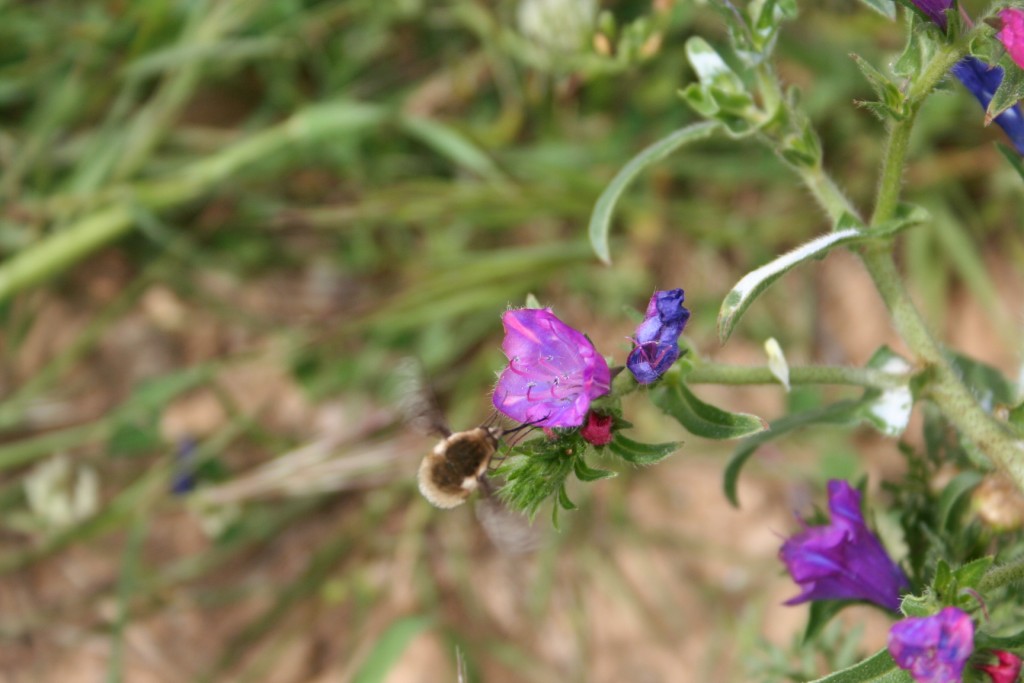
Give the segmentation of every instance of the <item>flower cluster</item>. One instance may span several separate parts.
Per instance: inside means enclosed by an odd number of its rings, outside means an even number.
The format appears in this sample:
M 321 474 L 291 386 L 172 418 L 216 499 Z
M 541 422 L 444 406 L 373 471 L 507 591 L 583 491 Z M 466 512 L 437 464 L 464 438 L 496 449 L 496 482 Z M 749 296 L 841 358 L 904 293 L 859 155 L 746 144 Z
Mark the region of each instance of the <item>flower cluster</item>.
M 509 310 L 501 317 L 506 334 L 501 346 L 510 362 L 500 376 L 492 397 L 493 406 L 503 414 L 519 422 L 547 428 L 570 428 L 583 426 L 582 437 L 593 444 L 601 447 L 611 441 L 612 417 L 588 412 L 592 400 L 609 393 L 611 372 L 606 362 L 586 336 L 558 319 L 549 308 Z M 689 317 L 689 311 L 682 305 L 684 294 L 682 289 L 655 292 L 648 306 L 646 316 L 634 335 L 635 346 L 627 361 L 627 366 L 640 383 L 649 383 L 658 379 L 679 357 L 678 339 Z
M 785 603 L 791 605 L 813 600 L 866 600 L 894 611 L 900 607 L 900 591 L 908 585 L 906 575 L 889 557 L 877 536 L 866 526 L 860 507 L 860 493 L 843 480 L 833 480 L 828 483 L 829 506 L 832 521 L 826 526 L 808 527 L 785 542 L 780 551 L 780 557 L 793 579 L 802 589 L 802 593 Z

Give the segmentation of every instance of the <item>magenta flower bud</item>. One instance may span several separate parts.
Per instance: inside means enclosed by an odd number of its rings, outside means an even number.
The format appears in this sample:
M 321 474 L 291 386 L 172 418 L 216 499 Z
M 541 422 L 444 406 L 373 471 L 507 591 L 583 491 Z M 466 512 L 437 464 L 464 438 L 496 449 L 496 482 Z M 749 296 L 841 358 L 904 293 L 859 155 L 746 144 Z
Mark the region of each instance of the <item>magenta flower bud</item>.
M 936 615 L 920 618 L 906 618 L 891 627 L 888 642 L 888 649 L 894 660 L 900 668 L 908 671 L 917 683 L 961 683 L 964 667 L 973 650 L 974 626 L 969 616 L 957 607 L 946 607 Z
M 829 507 L 832 521 L 826 526 L 809 527 L 785 541 L 779 555 L 793 579 L 802 589 L 802 593 L 785 603 L 791 605 L 813 600 L 866 600 L 895 611 L 900 607 L 900 590 L 909 584 L 905 574 L 888 555 L 877 536 L 866 526 L 860 508 L 860 493 L 843 480 L 831 480 L 828 484 Z
M 993 683 L 1017 683 L 1019 679 L 1022 666 L 1022 660 L 1017 656 L 1009 652 L 1001 650 L 994 650 L 992 654 L 996 656 L 998 663 L 994 664 L 976 666 L 978 669 L 988 674 Z
M 1024 70 L 1024 9 L 1014 8 L 1007 8 L 1000 11 L 999 16 L 1003 25 L 996 37 L 1002 42 L 1013 61 Z
M 584 440 L 596 446 L 604 446 L 611 442 L 612 438 L 612 433 L 613 417 L 610 415 L 601 415 L 591 411 L 588 413 L 586 423 L 580 430 L 580 434 Z
M 583 334 L 562 322 L 548 309 L 520 309 L 506 311 L 501 318 L 506 333 L 501 347 L 509 360 L 509 365 L 500 376 L 492 397 L 494 408 L 516 421 L 546 427 L 575 427 L 582 424 L 593 399 L 608 393 L 610 385 L 610 373 L 607 363 Z
M 683 306 L 684 290 L 678 289 L 656 291 L 651 297 L 643 320 L 636 330 L 633 340 L 635 345 L 628 357 L 626 365 L 639 383 L 647 384 L 655 381 L 670 368 L 680 355 L 678 341 L 691 313 Z

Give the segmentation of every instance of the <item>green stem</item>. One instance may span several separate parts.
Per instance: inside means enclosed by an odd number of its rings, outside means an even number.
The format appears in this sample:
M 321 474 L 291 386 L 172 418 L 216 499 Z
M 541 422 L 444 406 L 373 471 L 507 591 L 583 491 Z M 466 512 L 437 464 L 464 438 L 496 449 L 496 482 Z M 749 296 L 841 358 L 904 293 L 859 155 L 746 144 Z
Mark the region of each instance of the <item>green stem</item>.
M 904 375 L 889 373 L 877 369 L 839 366 L 801 366 L 790 368 L 790 383 L 794 385 L 809 384 L 825 384 L 848 385 L 885 389 L 905 385 L 909 378 Z M 686 382 L 690 384 L 723 384 L 738 385 L 761 384 L 777 384 L 779 381 L 767 366 L 737 366 L 707 362 L 700 362 L 686 376 Z
M 1024 445 L 1006 427 L 984 411 L 948 361 L 904 287 L 893 257 L 891 239 L 863 245 L 859 253 L 893 319 L 896 330 L 915 356 L 920 370 L 929 369 L 927 382 L 921 393 L 931 399 L 958 430 L 1012 477 L 1019 488 L 1024 492 Z M 908 89 L 901 118 L 890 126 L 872 221 L 872 226 L 893 219 L 898 209 L 904 168 L 914 123 L 922 103 L 955 64 L 967 54 L 970 42 L 979 32 L 989 30 L 983 26 L 967 33 L 954 42 L 942 47 L 922 69 Z M 849 203 L 819 166 L 795 167 L 807 186 L 834 221 L 843 211 L 852 211 Z
M 979 589 L 983 592 L 987 592 L 1009 584 L 1019 582 L 1024 580 L 1024 560 L 1019 560 L 1010 564 L 997 567 L 990 569 L 982 579 L 979 585 Z
M 891 244 L 887 241 L 863 246 L 860 255 L 891 315 L 897 331 L 915 355 L 919 364 L 931 368 L 932 372 L 925 393 L 961 432 L 1013 478 L 1019 488 L 1024 492 L 1024 448 L 1009 430 L 984 411 L 946 359 L 903 285 L 893 257 Z M 969 36 L 944 48 L 927 64 L 909 90 L 906 103 L 906 116 L 890 127 L 874 214 L 871 222 L 876 225 L 893 218 L 898 207 L 902 175 L 913 127 L 920 105 L 954 64 L 968 52 Z

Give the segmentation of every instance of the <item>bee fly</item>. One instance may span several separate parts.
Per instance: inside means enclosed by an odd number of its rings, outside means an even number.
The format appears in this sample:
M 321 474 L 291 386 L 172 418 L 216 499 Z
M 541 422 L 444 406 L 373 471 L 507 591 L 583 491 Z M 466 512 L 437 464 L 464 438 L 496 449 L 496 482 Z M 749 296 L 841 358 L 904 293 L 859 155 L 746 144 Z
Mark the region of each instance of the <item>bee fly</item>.
M 434 427 L 444 438 L 423 458 L 418 473 L 419 490 L 428 501 L 439 508 L 453 508 L 465 502 L 471 493 L 480 488 L 492 458 L 497 451 L 501 438 L 531 426 L 526 424 L 505 431 L 485 424 L 474 429 L 453 433 L 439 421 Z M 485 485 L 482 491 L 488 496 L 491 492 L 490 487 Z

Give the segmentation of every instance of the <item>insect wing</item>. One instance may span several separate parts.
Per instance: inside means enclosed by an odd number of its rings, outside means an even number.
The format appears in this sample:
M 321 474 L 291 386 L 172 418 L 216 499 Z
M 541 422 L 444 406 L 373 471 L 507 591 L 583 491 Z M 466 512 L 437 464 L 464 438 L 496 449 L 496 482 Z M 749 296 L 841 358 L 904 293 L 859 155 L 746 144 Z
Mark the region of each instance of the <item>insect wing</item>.
M 398 362 L 394 371 L 394 404 L 399 408 L 406 423 L 421 433 L 448 437 L 452 433 L 446 422 L 440 409 L 435 395 L 425 380 L 421 364 L 413 357 L 405 357 Z
M 507 555 L 521 555 L 531 553 L 541 546 L 543 538 L 540 528 L 532 523 L 525 514 L 512 510 L 497 496 L 493 481 L 485 478 L 481 480 L 481 495 L 475 506 L 476 515 L 487 536 L 500 551 Z

